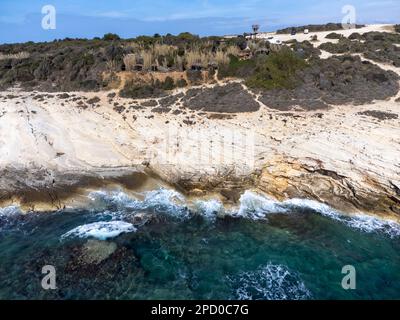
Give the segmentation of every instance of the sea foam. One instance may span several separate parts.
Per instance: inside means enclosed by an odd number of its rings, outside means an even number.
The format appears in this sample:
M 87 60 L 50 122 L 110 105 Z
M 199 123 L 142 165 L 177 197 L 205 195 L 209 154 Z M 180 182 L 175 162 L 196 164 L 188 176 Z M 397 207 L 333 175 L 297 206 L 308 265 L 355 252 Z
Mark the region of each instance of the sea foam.
M 367 233 L 380 232 L 384 233 L 392 237 L 400 237 L 400 223 L 363 214 L 352 214 L 348 215 L 336 210 L 325 204 L 313 200 L 305 199 L 299 199 L 295 198 L 280 202 L 263 196 L 247 190 L 242 196 L 240 200 L 240 207 L 236 214 L 232 215 L 255 220 L 266 219 L 268 214 L 279 213 L 289 213 L 294 210 L 299 209 L 311 211 L 342 223 L 352 228 L 360 230 Z
M 114 238 L 118 236 L 123 233 L 127 233 L 134 232 L 137 230 L 132 224 L 126 222 L 120 221 L 112 221 L 110 222 L 97 222 L 76 227 L 61 236 L 61 239 L 65 239 L 71 237 L 87 238 L 92 237 L 101 240 L 105 240 L 110 238 Z
M 269 215 L 274 214 L 289 214 L 292 212 L 304 212 L 308 214 L 313 212 L 342 223 L 348 226 L 368 233 L 377 232 L 382 232 L 387 234 L 392 237 L 400 237 L 400 225 L 396 222 L 361 214 L 355 214 L 347 215 L 334 209 L 326 204 L 316 201 L 308 199 L 300 199 L 296 198 L 283 201 L 276 200 L 249 190 L 244 192 L 240 198 L 238 207 L 229 209 L 224 208 L 223 203 L 216 199 L 206 200 L 199 200 L 192 202 L 188 202 L 183 195 L 174 190 L 162 189 L 146 192 L 143 195 L 143 200 L 134 199 L 123 192 L 118 191 L 114 192 L 103 192 L 103 191 L 91 193 L 89 197 L 93 202 L 108 209 L 103 210 L 104 214 L 111 216 L 112 220 L 123 220 L 126 216 L 142 212 L 167 215 L 174 218 L 183 219 L 189 218 L 195 214 L 199 215 L 210 221 L 214 221 L 225 216 L 229 216 L 237 218 L 256 220 L 267 220 Z
M 194 206 L 196 213 L 202 216 L 206 219 L 212 221 L 214 221 L 224 213 L 225 211 L 223 204 L 220 201 L 213 199 L 206 201 L 199 200 L 194 203 Z
M 9 217 L 21 214 L 21 211 L 19 207 L 13 206 L 8 206 L 10 207 L 0 208 L 0 217 Z
M 118 191 L 114 192 L 105 192 L 103 191 L 93 192 L 89 194 L 89 198 L 93 203 L 96 208 L 102 207 L 107 208 L 108 212 L 112 211 L 119 216 L 129 213 L 140 211 L 150 211 L 154 213 L 161 213 L 176 217 L 177 218 L 187 218 L 189 215 L 184 196 L 175 191 L 162 188 L 156 190 L 143 193 L 144 200 L 134 199 L 123 192 Z
M 232 213 L 233 216 L 252 219 L 255 220 L 265 219 L 268 213 L 284 213 L 288 210 L 282 206 L 282 204 L 272 199 L 262 196 L 250 191 L 246 191 L 241 197 L 239 201 L 240 205 L 239 209 L 235 212 Z
M 285 266 L 269 263 L 266 265 L 260 266 L 257 270 L 242 272 L 237 275 L 227 277 L 228 281 L 230 282 L 234 292 L 235 299 L 242 300 L 305 300 L 311 298 L 311 293 L 297 274 L 292 272 Z

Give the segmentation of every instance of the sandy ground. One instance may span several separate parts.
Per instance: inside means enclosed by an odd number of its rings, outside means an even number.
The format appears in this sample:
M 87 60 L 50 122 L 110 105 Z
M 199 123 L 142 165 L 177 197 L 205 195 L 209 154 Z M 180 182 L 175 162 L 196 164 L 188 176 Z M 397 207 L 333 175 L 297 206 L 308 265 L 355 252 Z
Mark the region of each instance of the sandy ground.
M 307 40 L 309 41 L 315 35 L 317 35 L 318 39 L 317 45 L 328 42 L 336 43 L 339 40 L 333 39 L 326 39 L 325 37 L 332 32 L 336 33 L 341 34 L 346 37 L 350 36 L 352 33 L 356 32 L 362 34 L 369 32 L 375 31 L 382 32 L 393 32 L 392 26 L 387 24 L 372 24 L 358 29 L 352 29 L 333 31 L 315 32 L 311 32 L 307 34 L 302 33 L 298 33 L 293 36 L 289 34 L 276 34 L 275 32 L 267 33 L 262 33 L 267 37 L 272 36 L 276 39 L 278 39 L 283 42 L 295 39 L 300 42 Z
M 108 172 L 150 169 L 166 181 L 174 183 L 184 180 L 204 182 L 211 177 L 245 177 L 264 170 L 264 185 L 259 186 L 261 191 L 280 197 L 271 188 L 279 190 L 283 177 L 296 179 L 306 172 L 322 170 L 330 171 L 346 179 L 339 182 L 333 177 L 321 178 L 318 183 L 329 184 L 327 193 L 335 194 L 337 189 L 355 190 L 361 194 L 371 192 L 392 192 L 393 188 L 400 188 L 400 128 L 399 119 L 380 120 L 357 113 L 369 110 L 378 110 L 400 115 L 399 103 L 395 101 L 400 95 L 391 99 L 361 106 L 342 105 L 323 112 L 278 112 L 263 104 L 258 112 L 237 114 L 231 119 L 214 120 L 193 111 L 178 115 L 171 114 L 180 107 L 176 105 L 169 114 L 152 113 L 150 108 L 143 109 L 129 108 L 131 100 L 116 97 L 110 105 L 107 96 L 109 92 L 93 93 L 74 93 L 78 96 L 90 98 L 96 96 L 101 98 L 100 107 L 78 108 L 75 102 L 67 102 L 54 96 L 42 102 L 33 99 L 31 94 L 14 89 L 0 94 L 0 170 L 24 170 L 28 172 L 41 169 L 51 172 L 83 172 L 106 176 Z M 343 207 L 337 199 L 314 190 L 317 186 L 303 181 L 297 187 L 300 195 L 306 195 L 328 203 L 335 207 Z M 113 109 L 114 101 L 126 106 L 127 111 L 121 115 Z M 4 178 L 0 180 L 0 189 L 8 189 L 13 182 Z M 381 25 L 356 30 L 365 32 L 386 27 Z M 390 69 L 400 74 L 400 69 L 380 64 L 383 69 Z M 291 196 L 284 187 L 281 193 L 282 198 Z M 33 189 L 41 183 L 30 177 Z M 300 42 L 311 35 L 296 35 Z M 330 32 L 320 32 L 317 37 L 321 39 Z M 347 36 L 355 30 L 340 31 Z M 4 98 L 12 93 L 13 98 Z M 271 187 L 265 186 L 272 181 Z

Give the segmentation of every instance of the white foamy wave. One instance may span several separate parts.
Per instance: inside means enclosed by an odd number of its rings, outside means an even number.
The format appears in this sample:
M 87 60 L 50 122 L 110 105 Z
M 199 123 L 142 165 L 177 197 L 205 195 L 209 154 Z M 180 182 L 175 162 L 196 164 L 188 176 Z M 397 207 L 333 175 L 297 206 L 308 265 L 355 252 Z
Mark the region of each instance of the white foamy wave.
M 94 192 L 91 192 L 88 197 L 96 206 L 109 207 L 107 206 L 112 205 L 119 209 L 134 208 L 138 205 L 138 201 L 129 197 L 126 193 L 119 191 L 106 192 L 104 191 L 98 191 Z
M 375 217 L 358 214 L 346 215 L 323 203 L 317 201 L 306 199 L 291 199 L 281 202 L 256 193 L 251 191 L 246 191 L 240 198 L 240 204 L 238 208 L 226 210 L 221 202 L 215 199 L 209 200 L 199 200 L 192 203 L 188 203 L 183 195 L 174 190 L 170 190 L 161 188 L 161 189 L 143 193 L 144 200 L 135 199 L 123 192 L 118 191 L 114 192 L 103 192 L 105 191 L 92 192 L 88 197 L 97 204 L 104 207 L 103 214 L 114 220 L 123 220 L 128 215 L 139 212 L 162 214 L 166 214 L 172 217 L 180 219 L 190 218 L 191 212 L 203 216 L 206 220 L 214 221 L 227 215 L 235 218 L 239 218 L 255 220 L 266 220 L 268 215 L 273 214 L 287 214 L 294 211 L 298 212 L 303 210 L 312 211 L 319 214 L 365 232 L 384 232 L 392 237 L 396 237 L 400 236 L 400 224 Z M 8 212 L 12 212 L 17 209 L 8 209 Z
M 175 210 L 179 211 L 186 207 L 185 197 L 176 191 L 162 188 L 157 190 L 145 193 L 145 198 L 141 205 L 145 208 L 149 208 L 154 209 L 160 211 L 170 211 Z
M 9 230 L 18 230 L 20 226 L 24 223 L 23 221 L 19 221 L 22 216 L 22 213 L 19 207 L 14 206 L 10 206 L 8 207 L 0 208 L 0 231 Z
M 123 192 L 103 192 L 105 191 L 92 192 L 89 196 L 90 199 L 98 205 L 103 205 L 104 208 L 114 207 L 114 213 L 119 216 L 122 216 L 127 213 L 131 213 L 133 211 L 152 211 L 155 213 L 162 213 L 181 218 L 189 217 L 185 199 L 181 194 L 173 190 L 171 190 L 162 188 L 157 190 L 146 192 L 143 195 L 145 200 L 141 201 L 133 198 Z M 112 212 L 110 209 L 106 212 Z
M 10 207 L 0 208 L 0 217 L 10 217 L 15 216 L 21 214 L 21 211 L 19 207 L 13 206 L 8 206 Z
M 380 232 L 385 233 L 392 237 L 396 237 L 400 236 L 400 224 L 393 221 L 385 220 L 380 218 L 362 214 L 356 214 L 346 215 L 332 208 L 325 204 L 316 201 L 304 199 L 292 199 L 284 202 L 282 204 L 294 207 L 310 209 L 322 215 L 330 218 L 345 224 L 350 227 L 360 230 L 367 233 Z
M 400 224 L 393 221 L 385 220 L 378 218 L 365 215 L 356 214 L 349 217 L 340 217 L 340 221 L 353 228 L 355 228 L 368 233 L 379 232 L 385 233 L 393 238 L 400 237 Z
M 200 201 L 200 200 L 195 202 L 194 206 L 197 213 L 201 215 L 205 218 L 211 221 L 215 221 L 216 220 L 218 216 L 222 215 L 224 212 L 224 207 L 222 203 L 220 201 L 216 200 Z
M 243 272 L 233 277 L 228 277 L 228 280 L 232 285 L 236 299 L 241 300 L 305 300 L 311 298 L 311 293 L 297 274 L 290 272 L 286 266 L 268 263 L 268 264 L 259 268 L 255 271 Z
M 240 206 L 237 212 L 234 212 L 232 215 L 236 217 L 249 218 L 255 220 L 265 219 L 268 213 L 284 213 L 288 210 L 282 206 L 282 204 L 277 201 L 273 200 L 257 194 L 250 191 L 246 191 L 240 198 Z
M 240 198 L 240 208 L 230 214 L 234 217 L 238 217 L 256 220 L 266 219 L 268 214 L 277 213 L 289 213 L 296 209 L 308 209 L 329 218 L 345 224 L 350 227 L 369 233 L 376 232 L 382 232 L 387 234 L 392 237 L 400 237 L 400 224 L 396 222 L 361 214 L 355 214 L 347 215 L 338 211 L 323 203 L 317 201 L 306 199 L 291 199 L 281 202 L 263 196 L 247 190 Z
M 317 201 L 306 199 L 301 199 L 293 198 L 295 199 L 290 199 L 283 202 L 282 203 L 283 206 L 289 208 L 298 208 L 309 209 L 317 212 L 325 216 L 327 216 L 336 219 L 340 216 L 340 213 L 335 210 L 329 206 L 325 204 L 321 203 Z
M 65 239 L 71 237 L 87 238 L 92 237 L 101 240 L 105 240 L 110 238 L 114 238 L 118 236 L 123 233 L 129 233 L 134 232 L 137 230 L 132 224 L 121 221 L 112 221 L 110 222 L 97 222 L 80 226 L 69 231 L 61 236 L 61 239 Z

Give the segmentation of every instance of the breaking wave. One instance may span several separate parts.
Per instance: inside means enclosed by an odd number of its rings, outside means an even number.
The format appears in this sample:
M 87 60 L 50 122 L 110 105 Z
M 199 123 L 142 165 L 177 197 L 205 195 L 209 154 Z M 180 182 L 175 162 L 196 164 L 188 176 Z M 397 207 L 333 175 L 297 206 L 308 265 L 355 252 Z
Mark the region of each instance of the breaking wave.
M 311 298 L 311 293 L 297 274 L 292 272 L 286 267 L 286 266 L 269 263 L 260 267 L 256 270 L 243 272 L 235 276 L 229 276 L 227 277 L 234 291 L 235 299 L 242 300 L 306 300 Z
M 369 233 L 378 232 L 384 233 L 393 238 L 400 237 L 400 224 L 396 222 L 362 214 L 346 215 L 322 203 L 313 200 L 303 199 L 291 199 L 281 202 L 271 198 L 249 191 L 244 192 L 240 198 L 238 207 L 232 208 L 225 208 L 222 202 L 216 199 L 207 200 L 187 201 L 185 197 L 177 191 L 160 188 L 160 189 L 143 193 L 136 198 L 120 191 L 98 191 L 90 193 L 88 197 L 91 202 L 91 210 L 99 220 L 110 220 L 116 223 L 126 220 L 132 223 L 136 229 L 143 225 L 153 217 L 159 215 L 163 215 L 173 219 L 182 220 L 188 219 L 195 215 L 201 216 L 208 221 L 213 222 L 228 216 L 234 218 L 267 221 L 270 214 L 290 214 L 294 212 L 307 214 L 316 213 L 344 224 L 349 227 Z M 0 208 L 0 230 L 29 221 L 21 212 L 19 208 L 13 207 Z
M 255 220 L 260 220 L 265 219 L 268 213 L 285 213 L 289 210 L 284 207 L 281 203 L 263 196 L 256 194 L 250 191 L 246 191 L 241 197 L 239 201 L 240 202 L 240 206 L 238 210 L 231 215 L 243 218 L 247 218 Z
M 196 213 L 201 215 L 208 220 L 213 221 L 214 221 L 219 217 L 223 217 L 225 210 L 223 205 L 220 201 L 212 199 L 213 200 L 203 201 L 197 200 L 194 205 L 195 210 L 194 210 Z
M 0 231 L 6 230 L 7 229 L 11 229 L 15 227 L 19 224 L 22 224 L 23 222 L 20 218 L 22 217 L 21 213 L 22 213 L 19 207 L 13 206 L 8 206 L 10 207 L 0 208 Z
M 12 206 L 8 206 L 10 207 L 0 208 L 0 218 L 4 218 L 11 217 L 17 215 L 19 215 L 21 212 L 19 208 L 20 207 Z
M 228 216 L 235 218 L 249 219 L 254 220 L 267 220 L 269 215 L 274 214 L 289 214 L 292 212 L 313 212 L 342 223 L 348 226 L 368 233 L 377 232 L 382 232 L 387 234 L 392 237 L 400 237 L 400 224 L 393 221 L 381 219 L 377 217 L 359 214 L 346 215 L 336 210 L 325 204 L 313 200 L 305 199 L 291 199 L 281 202 L 256 193 L 251 191 L 244 192 L 240 198 L 238 207 L 234 208 L 226 209 L 220 201 L 215 199 L 207 200 L 197 200 L 192 203 L 188 203 L 183 195 L 173 190 L 169 190 L 161 189 L 144 193 L 143 200 L 134 199 L 123 192 L 104 192 L 102 191 L 90 193 L 89 197 L 94 203 L 102 205 L 107 209 L 104 213 L 113 215 L 115 219 L 123 219 L 126 214 L 132 214 L 132 212 L 142 212 L 158 214 L 166 214 L 181 219 L 185 219 L 189 218 L 193 215 L 200 215 L 207 220 L 211 221 Z
M 133 199 L 123 192 L 118 191 L 114 192 L 108 192 L 100 191 L 89 193 L 89 199 L 93 201 L 95 207 L 101 206 L 122 215 L 131 212 L 143 211 L 155 213 L 161 213 L 171 215 L 177 218 L 185 218 L 189 217 L 189 212 L 186 206 L 185 198 L 179 193 L 175 191 L 162 188 L 154 191 L 144 192 L 144 200 Z
M 240 207 L 237 216 L 258 220 L 267 218 L 268 214 L 281 213 L 289 213 L 294 211 L 292 210 L 300 211 L 304 210 L 311 211 L 342 223 L 352 228 L 360 230 L 367 233 L 382 232 L 392 237 L 400 237 L 400 224 L 396 222 L 362 214 L 358 214 L 346 215 L 336 210 L 325 204 L 313 200 L 305 199 L 292 199 L 280 202 L 254 193 L 250 191 L 246 191 L 242 196 L 240 200 Z
M 97 222 L 80 226 L 69 231 L 60 237 L 61 239 L 65 239 L 70 237 L 89 238 L 91 237 L 100 240 L 106 240 L 110 238 L 115 238 L 123 233 L 127 233 L 134 232 L 137 230 L 132 224 L 126 222 L 120 221 L 112 221 L 110 222 Z

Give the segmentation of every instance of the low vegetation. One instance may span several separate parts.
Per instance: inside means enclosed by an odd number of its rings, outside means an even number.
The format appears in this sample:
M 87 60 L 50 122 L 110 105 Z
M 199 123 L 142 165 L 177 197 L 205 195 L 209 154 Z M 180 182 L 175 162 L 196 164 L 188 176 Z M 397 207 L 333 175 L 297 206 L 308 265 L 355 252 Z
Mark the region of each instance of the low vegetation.
M 264 89 L 285 88 L 289 89 L 295 87 L 298 82 L 296 75 L 297 71 L 304 69 L 307 65 L 306 61 L 298 56 L 291 50 L 289 48 L 285 48 L 280 51 L 271 53 L 268 56 L 262 55 L 250 60 L 240 60 L 232 56 L 229 64 L 220 68 L 219 75 L 222 78 L 229 77 L 244 78 L 248 87 L 258 89 Z
M 320 49 L 336 54 L 353 53 L 358 53 L 362 54 L 367 58 L 371 59 L 377 62 L 389 63 L 397 67 L 400 67 L 400 48 L 394 44 L 400 44 L 400 34 L 381 32 L 369 32 L 362 35 L 358 33 L 354 33 L 347 38 L 343 37 L 336 43 L 332 43 L 328 42 L 320 45 Z
M 385 99 L 396 94 L 399 89 L 399 77 L 350 54 L 359 53 L 372 60 L 400 66 L 400 48 L 394 44 L 400 44 L 400 34 L 372 32 L 361 34 L 355 32 L 348 39 L 332 32 L 327 38 L 338 39 L 337 43 L 324 43 L 317 48 L 309 41 L 299 42 L 293 39 L 280 46 L 269 45 L 267 41 L 257 40 L 248 41 L 243 37 L 224 39 L 217 37 L 201 38 L 193 34 L 143 36 L 132 39 L 123 39 L 113 34 L 107 34 L 103 37 L 90 40 L 80 39 L 67 39 L 45 43 L 30 43 L 7 45 L 0 45 L 0 88 L 7 88 L 19 84 L 24 88 L 48 91 L 70 91 L 81 90 L 92 91 L 111 88 L 116 89 L 124 84 L 118 95 L 125 98 L 142 99 L 163 97 L 165 110 L 170 104 L 171 90 L 177 88 L 198 85 L 210 80 L 217 73 L 219 79 L 241 78 L 249 88 L 260 94 L 260 100 L 269 106 L 283 110 L 289 110 L 295 106 L 313 110 L 326 108 L 330 105 L 338 104 L 371 102 L 375 99 Z M 196 110 L 227 112 L 245 112 L 257 110 L 258 105 L 247 91 L 237 84 L 226 87 L 217 85 L 215 89 L 206 90 L 190 89 L 183 101 L 186 107 Z M 323 60 L 319 59 L 320 49 L 345 55 Z M 328 25 L 324 29 L 332 30 L 336 26 Z M 89 102 L 94 105 L 100 102 L 96 99 Z
M 310 33 L 311 32 L 331 31 L 342 30 L 343 28 L 342 24 L 340 23 L 330 23 L 326 24 L 319 24 L 307 25 L 296 27 L 290 27 L 283 29 L 278 30 L 276 34 L 289 34 L 291 33 L 293 29 L 297 32 L 303 33 L 305 29 L 308 29 Z M 356 25 L 355 27 L 357 28 L 361 28 L 365 26 L 366 25 Z
M 327 34 L 325 38 L 328 39 L 340 39 L 344 36 L 343 35 L 333 32 L 331 33 L 328 34 L 328 36 Z
M 297 56 L 289 49 L 285 49 L 280 52 L 273 53 L 266 57 L 260 57 L 256 62 L 254 71 L 252 75 L 246 79 L 246 83 L 250 88 L 265 89 L 272 89 L 281 88 L 290 89 L 296 87 L 299 81 L 296 75 L 297 71 L 304 69 L 308 65 L 305 61 Z
M 229 56 L 240 54 L 243 39 L 234 39 L 226 41 L 219 37 L 209 37 L 201 38 L 186 32 L 176 36 L 168 34 L 164 36 L 156 35 L 154 37 L 142 36 L 132 39 L 122 39 L 117 35 L 109 33 L 102 38 L 96 38 L 91 40 L 83 39 L 67 39 L 44 43 L 36 43 L 10 44 L 0 45 L 0 88 L 6 88 L 19 83 L 26 89 L 34 89 L 50 91 L 97 90 L 108 88 L 115 79 L 114 74 L 124 71 L 162 72 L 200 70 L 214 70 L 220 65 L 229 64 Z M 110 75 L 105 77 L 105 72 Z
M 29 58 L 30 54 L 27 52 L 20 52 L 12 54 L 13 53 L 8 54 L 4 54 L 0 52 L 0 60 L 20 60 Z
M 178 87 L 185 87 L 187 84 L 186 80 L 180 79 L 176 81 L 169 76 L 163 81 L 157 80 L 153 80 L 148 83 L 142 83 L 136 80 L 131 80 L 126 82 L 123 89 L 120 92 L 120 96 L 126 98 L 138 99 L 142 99 L 156 97 L 161 97 L 166 95 L 168 90 L 170 91 Z

